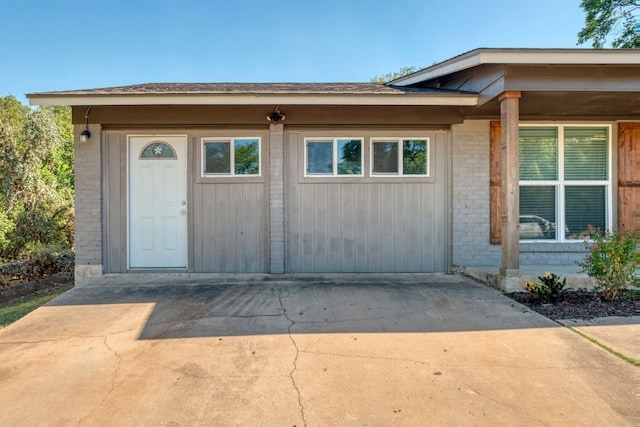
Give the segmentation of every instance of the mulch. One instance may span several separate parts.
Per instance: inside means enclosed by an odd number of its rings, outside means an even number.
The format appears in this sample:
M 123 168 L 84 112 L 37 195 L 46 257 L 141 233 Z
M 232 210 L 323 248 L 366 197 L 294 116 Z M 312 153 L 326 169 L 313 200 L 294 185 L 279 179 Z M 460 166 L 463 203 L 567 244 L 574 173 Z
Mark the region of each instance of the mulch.
M 506 296 L 551 319 L 591 319 L 612 316 L 621 316 L 625 317 L 634 316 L 640 316 L 640 296 L 636 296 L 631 292 L 622 291 L 613 302 L 604 301 L 601 297 L 601 293 L 584 289 L 579 289 L 565 292 L 560 301 L 554 304 L 541 304 L 531 301 L 529 292 L 521 292 L 505 293 Z

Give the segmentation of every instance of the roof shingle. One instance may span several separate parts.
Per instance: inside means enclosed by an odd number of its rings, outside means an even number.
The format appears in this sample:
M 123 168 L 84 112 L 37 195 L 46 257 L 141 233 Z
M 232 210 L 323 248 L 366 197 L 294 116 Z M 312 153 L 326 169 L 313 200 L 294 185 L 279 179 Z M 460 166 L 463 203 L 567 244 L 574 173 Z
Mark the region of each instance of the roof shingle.
M 69 95 L 73 96 L 90 95 L 98 96 L 103 95 L 204 95 L 280 94 L 294 94 L 337 95 L 341 94 L 350 95 L 398 95 L 410 93 L 423 94 L 430 94 L 461 93 L 452 91 L 434 89 L 399 87 L 395 87 L 377 83 L 148 83 L 134 85 L 102 88 L 60 91 L 33 93 L 28 95 L 40 96 L 57 95 L 62 96 Z

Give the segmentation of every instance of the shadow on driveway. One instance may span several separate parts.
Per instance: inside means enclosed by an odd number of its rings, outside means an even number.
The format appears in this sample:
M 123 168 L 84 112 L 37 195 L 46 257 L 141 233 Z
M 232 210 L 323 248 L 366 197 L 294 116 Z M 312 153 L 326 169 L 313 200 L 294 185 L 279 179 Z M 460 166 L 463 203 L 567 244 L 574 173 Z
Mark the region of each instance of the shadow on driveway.
M 557 324 L 507 298 L 499 292 L 456 275 L 341 275 L 323 276 L 281 276 L 218 276 L 210 278 L 104 278 L 73 289 L 0 332 L 0 425 L 190 425 L 337 426 L 508 425 L 636 425 L 637 406 L 633 400 L 635 368 Z
M 153 303 L 154 307 L 139 337 L 145 339 L 281 334 L 288 333 L 327 333 L 436 332 L 479 331 L 526 328 L 554 327 L 558 325 L 503 296 L 500 292 L 459 276 L 436 274 L 428 275 L 258 276 L 242 282 L 242 276 L 208 279 L 158 279 L 154 280 L 106 279 L 72 290 L 50 304 L 54 306 Z

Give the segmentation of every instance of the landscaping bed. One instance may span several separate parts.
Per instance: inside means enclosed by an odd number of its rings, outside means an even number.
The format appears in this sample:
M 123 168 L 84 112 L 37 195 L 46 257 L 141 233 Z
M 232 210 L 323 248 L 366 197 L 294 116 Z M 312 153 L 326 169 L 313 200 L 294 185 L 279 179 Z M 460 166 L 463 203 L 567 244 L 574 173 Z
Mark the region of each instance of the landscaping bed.
M 505 293 L 506 296 L 551 319 L 591 319 L 610 316 L 640 316 L 640 294 L 636 291 L 621 291 L 616 299 L 610 302 L 603 300 L 601 292 L 591 291 L 584 289 L 579 289 L 564 292 L 560 301 L 556 303 L 550 303 L 544 304 L 534 302 L 529 292 L 519 292 Z
M 0 287 L 0 306 L 17 299 L 23 297 L 48 294 L 63 289 L 68 289 L 74 286 L 74 276 L 66 272 L 56 274 L 36 280 L 26 282 L 16 281 L 12 281 L 5 286 Z
M 33 296 L 49 294 L 58 290 L 71 288 L 74 284 L 74 255 L 72 251 L 60 246 L 51 245 L 31 251 L 28 255 L 21 259 L 0 263 L 0 306 L 6 305 L 18 299 Z

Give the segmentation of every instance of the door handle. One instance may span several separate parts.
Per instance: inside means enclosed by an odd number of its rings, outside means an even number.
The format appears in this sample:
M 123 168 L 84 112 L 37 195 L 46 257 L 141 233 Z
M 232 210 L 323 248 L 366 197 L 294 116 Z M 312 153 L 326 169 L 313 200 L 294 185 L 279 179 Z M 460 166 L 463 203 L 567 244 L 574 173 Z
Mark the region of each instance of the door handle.
M 187 215 L 187 209 L 183 209 L 181 212 L 182 215 Z

